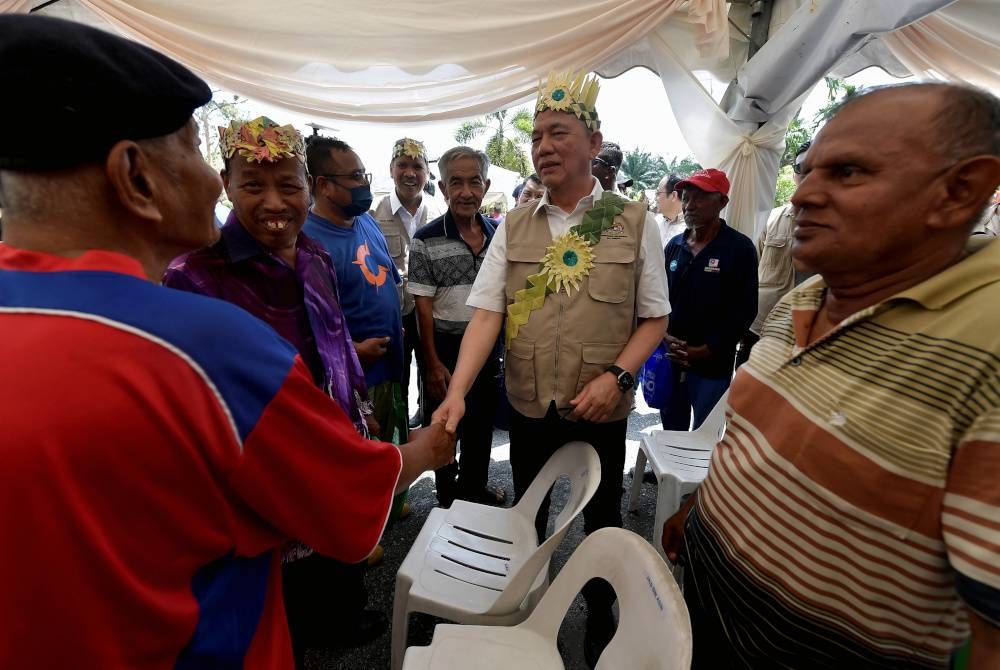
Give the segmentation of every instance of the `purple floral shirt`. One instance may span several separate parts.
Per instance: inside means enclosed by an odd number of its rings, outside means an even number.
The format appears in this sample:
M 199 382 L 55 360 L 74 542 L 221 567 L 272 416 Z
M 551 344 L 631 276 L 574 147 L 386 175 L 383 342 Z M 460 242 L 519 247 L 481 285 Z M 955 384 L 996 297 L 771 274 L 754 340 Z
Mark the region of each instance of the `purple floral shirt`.
M 347 414 L 361 434 L 367 436 L 367 428 L 362 412 L 363 407 L 367 408 L 367 390 L 362 370 L 340 304 L 336 275 L 329 254 L 309 237 L 300 232 L 296 244 L 296 263 L 294 268 L 261 245 L 248 233 L 232 212 L 222 228 L 220 240 L 211 246 L 179 257 L 171 263 L 164 277 L 164 285 L 221 299 L 239 306 L 270 325 L 283 337 L 295 346 L 311 371 L 316 384 L 335 400 Z

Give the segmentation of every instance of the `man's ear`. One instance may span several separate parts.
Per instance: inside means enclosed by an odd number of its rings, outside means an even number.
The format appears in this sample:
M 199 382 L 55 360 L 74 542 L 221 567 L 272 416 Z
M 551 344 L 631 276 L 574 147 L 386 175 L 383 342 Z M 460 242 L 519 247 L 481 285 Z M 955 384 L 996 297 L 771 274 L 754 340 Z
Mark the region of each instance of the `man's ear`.
M 437 184 L 440 191 L 446 203 L 449 201 L 448 192 L 443 181 L 438 180 Z
M 220 171 L 220 177 L 222 181 L 224 190 L 226 194 L 228 199 L 232 202 L 232 198 L 230 194 L 230 177 L 231 175 L 229 171 L 224 168 Z M 307 184 L 311 180 L 307 174 Z
M 590 140 L 590 155 L 591 159 L 595 158 L 600 152 L 603 141 L 603 135 L 600 130 L 596 130 L 591 133 Z
M 721 203 L 723 208 L 727 206 L 729 202 L 729 199 L 727 195 L 724 195 L 720 194 L 721 198 L 720 197 Z
M 484 182 L 484 193 L 489 191 L 490 185 L 491 185 L 491 181 L 487 178 Z
M 138 217 L 158 222 L 163 219 L 157 200 L 160 173 L 155 172 L 152 158 L 146 148 L 133 141 L 125 140 L 117 143 L 111 148 L 105 162 L 105 171 L 112 188 L 122 207 Z
M 988 155 L 982 155 L 969 158 L 959 163 L 951 169 L 945 179 L 945 188 L 941 204 L 935 216 L 931 216 L 930 223 L 949 227 L 954 225 L 971 227 L 978 219 L 1000 182 L 1000 158 Z

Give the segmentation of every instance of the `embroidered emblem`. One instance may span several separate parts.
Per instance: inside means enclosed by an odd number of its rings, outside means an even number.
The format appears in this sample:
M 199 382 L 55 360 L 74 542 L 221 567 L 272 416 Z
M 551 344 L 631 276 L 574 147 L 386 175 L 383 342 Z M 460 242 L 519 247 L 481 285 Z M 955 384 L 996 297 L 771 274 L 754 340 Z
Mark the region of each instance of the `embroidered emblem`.
M 669 270 L 672 271 L 676 271 L 678 265 L 678 261 L 675 259 L 670 262 L 669 266 Z

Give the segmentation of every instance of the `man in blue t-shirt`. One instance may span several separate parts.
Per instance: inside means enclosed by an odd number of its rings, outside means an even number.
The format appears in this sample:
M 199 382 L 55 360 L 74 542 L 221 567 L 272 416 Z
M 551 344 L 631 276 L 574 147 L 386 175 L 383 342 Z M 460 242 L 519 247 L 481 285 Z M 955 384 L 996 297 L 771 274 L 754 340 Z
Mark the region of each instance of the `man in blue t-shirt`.
M 390 255 L 385 239 L 376 222 L 368 213 L 372 202 L 371 179 L 359 157 L 348 144 L 333 138 L 314 136 L 307 139 L 306 157 L 313 202 L 302 231 L 325 246 L 333 261 L 339 285 L 341 304 L 364 373 L 375 418 L 380 428 L 378 439 L 397 444 L 407 441 L 408 420 L 401 382 L 403 377 L 403 335 L 398 286 L 401 280 Z M 405 497 L 401 494 L 395 507 L 401 511 Z

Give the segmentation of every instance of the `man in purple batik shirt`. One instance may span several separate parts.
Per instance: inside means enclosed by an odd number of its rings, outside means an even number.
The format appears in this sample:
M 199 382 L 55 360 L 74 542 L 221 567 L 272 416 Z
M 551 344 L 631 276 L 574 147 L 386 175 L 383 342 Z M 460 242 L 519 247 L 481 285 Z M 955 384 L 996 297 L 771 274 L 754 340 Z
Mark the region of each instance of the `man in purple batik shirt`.
M 337 401 L 361 434 L 377 434 L 378 427 L 371 418 L 363 372 L 340 305 L 336 276 L 329 254 L 301 231 L 310 204 L 301 135 L 290 125 L 279 126 L 263 116 L 248 122 L 234 122 L 220 133 L 225 168 L 221 175 L 233 208 L 216 244 L 176 259 L 165 272 L 164 285 L 219 298 L 238 305 L 265 322 L 296 347 L 313 374 L 315 383 Z M 367 643 L 388 628 L 384 613 L 364 609 L 368 598 L 363 579 L 364 564 L 348 565 L 314 553 L 297 542 L 283 556 L 284 599 L 297 667 L 302 668 L 305 648 L 351 646 Z

